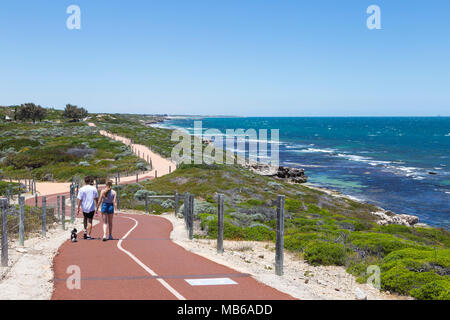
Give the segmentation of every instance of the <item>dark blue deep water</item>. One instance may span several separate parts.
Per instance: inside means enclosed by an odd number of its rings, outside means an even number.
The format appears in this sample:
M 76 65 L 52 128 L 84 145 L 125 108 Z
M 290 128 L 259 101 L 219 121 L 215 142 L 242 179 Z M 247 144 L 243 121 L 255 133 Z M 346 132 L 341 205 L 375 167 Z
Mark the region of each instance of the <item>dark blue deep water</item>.
M 449 229 L 450 215 L 450 117 L 444 117 L 302 117 L 280 118 L 252 118 L 202 118 L 203 129 L 215 128 L 225 133 L 225 129 L 280 129 L 279 158 L 282 165 L 304 168 L 310 182 L 316 185 L 326 187 L 396 212 L 417 215 L 423 223 Z M 192 131 L 194 119 L 175 119 L 164 122 L 163 127 L 182 127 Z

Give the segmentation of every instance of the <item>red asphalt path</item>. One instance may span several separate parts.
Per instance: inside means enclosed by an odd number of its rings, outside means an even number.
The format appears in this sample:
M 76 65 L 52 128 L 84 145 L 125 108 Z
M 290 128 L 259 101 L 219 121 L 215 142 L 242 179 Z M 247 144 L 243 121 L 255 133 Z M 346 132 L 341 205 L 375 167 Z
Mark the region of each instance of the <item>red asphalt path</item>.
M 111 300 L 131 299 L 136 300 L 171 300 L 175 299 L 204 300 L 267 300 L 294 299 L 291 296 L 259 282 L 250 276 L 216 263 L 186 250 L 169 239 L 173 224 L 161 217 L 148 215 L 139 215 L 118 213 L 114 218 L 113 236 L 116 240 L 102 241 L 102 223 L 98 223 L 92 230 L 93 240 L 82 240 L 82 231 L 78 235 L 78 242 L 74 243 L 68 240 L 60 247 L 53 261 L 54 279 L 54 289 L 51 299 L 58 300 L 100 299 Z M 192 286 L 184 279 L 206 279 L 208 278 L 229 278 L 238 284 L 227 285 L 212 285 Z M 69 266 L 78 266 L 81 273 L 81 289 L 68 289 L 67 280 L 72 274 L 67 272 Z M 30 199 L 26 202 L 34 205 L 34 199 Z M 70 206 L 66 210 L 66 215 L 70 215 Z M 47 200 L 57 196 L 47 196 Z M 71 230 L 67 230 L 68 238 Z

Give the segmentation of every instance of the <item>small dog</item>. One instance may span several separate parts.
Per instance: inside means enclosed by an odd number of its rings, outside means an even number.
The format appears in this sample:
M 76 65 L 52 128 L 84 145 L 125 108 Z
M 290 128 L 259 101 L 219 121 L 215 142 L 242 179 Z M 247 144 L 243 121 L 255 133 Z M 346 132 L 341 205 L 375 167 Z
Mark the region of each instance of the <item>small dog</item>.
M 71 242 L 77 242 L 77 230 L 75 227 L 71 232 Z

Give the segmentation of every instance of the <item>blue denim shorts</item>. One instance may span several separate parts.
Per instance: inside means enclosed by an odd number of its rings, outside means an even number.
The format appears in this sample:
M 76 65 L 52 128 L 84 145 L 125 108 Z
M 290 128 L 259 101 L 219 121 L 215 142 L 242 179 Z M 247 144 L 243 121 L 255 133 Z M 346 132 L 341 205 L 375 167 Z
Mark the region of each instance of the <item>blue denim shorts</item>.
M 114 204 L 110 203 L 102 203 L 102 207 L 101 209 L 102 213 L 113 214 L 114 212 Z

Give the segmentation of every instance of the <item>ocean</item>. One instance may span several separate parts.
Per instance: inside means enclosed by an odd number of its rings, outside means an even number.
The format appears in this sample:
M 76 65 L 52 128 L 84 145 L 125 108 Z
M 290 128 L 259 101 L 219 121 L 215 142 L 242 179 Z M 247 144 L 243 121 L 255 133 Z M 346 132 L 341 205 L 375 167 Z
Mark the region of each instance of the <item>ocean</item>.
M 224 133 L 226 129 L 279 129 L 279 154 L 280 164 L 291 167 L 304 168 L 309 182 L 315 185 L 335 190 L 360 200 L 368 202 L 399 214 L 410 214 L 418 216 L 421 222 L 433 226 L 449 229 L 450 224 L 450 117 L 267 117 L 213 118 L 201 118 L 203 129 L 215 128 Z M 169 128 L 184 128 L 192 132 L 194 125 L 194 118 L 180 118 L 166 121 L 159 126 Z

